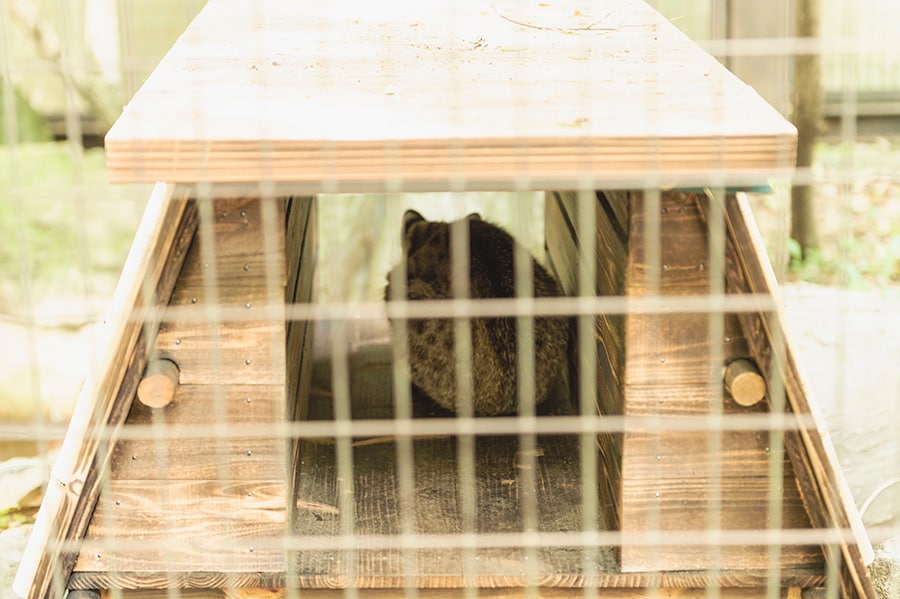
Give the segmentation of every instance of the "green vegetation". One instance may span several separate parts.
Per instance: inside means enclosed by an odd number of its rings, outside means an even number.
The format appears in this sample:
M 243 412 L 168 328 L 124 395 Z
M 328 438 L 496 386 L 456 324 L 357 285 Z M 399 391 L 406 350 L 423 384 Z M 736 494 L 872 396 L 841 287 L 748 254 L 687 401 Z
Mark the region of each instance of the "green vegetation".
M 43 117 L 35 111 L 22 95 L 19 90 L 13 87 L 11 96 L 13 105 L 12 110 L 13 122 L 16 132 L 16 139 L 20 142 L 38 142 L 49 141 L 52 137 Z M 3 117 L 0 121 L 0 139 L 5 142 L 8 138 L 7 133 L 7 119 Z M 0 106 L 5 106 L 6 82 L 0 78 Z M 6 116 L 6 108 L 1 112 Z
M 819 144 L 816 154 L 816 167 L 822 181 L 816 195 L 821 245 L 804 260 L 800 260 L 799 245 L 789 241 L 790 270 L 794 278 L 815 283 L 858 289 L 882 288 L 900 282 L 900 143 L 881 139 L 877 142 L 833 145 Z
M 111 295 L 138 223 L 147 194 L 146 188 L 113 188 L 106 181 L 104 155 L 101 149 L 84 150 L 61 143 L 22 144 L 0 149 L 0 305 L 0 313 L 22 316 L 28 305 L 34 306 L 49 298 L 80 298 Z M 24 296 L 23 283 L 29 286 L 29 297 Z

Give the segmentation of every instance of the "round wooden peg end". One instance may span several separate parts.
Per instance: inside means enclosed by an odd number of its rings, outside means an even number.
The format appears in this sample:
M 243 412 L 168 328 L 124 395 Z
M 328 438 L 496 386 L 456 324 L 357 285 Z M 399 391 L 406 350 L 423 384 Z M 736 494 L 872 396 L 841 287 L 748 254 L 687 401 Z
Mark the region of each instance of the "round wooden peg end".
M 747 407 L 755 405 L 765 397 L 767 388 L 766 381 L 753 361 L 746 358 L 741 358 L 731 362 L 726 366 L 724 374 L 724 383 L 726 391 L 730 394 L 736 403 Z
M 137 391 L 137 399 L 145 405 L 152 408 L 161 408 L 166 406 L 174 400 L 175 391 L 179 380 L 179 370 L 177 365 L 169 359 L 155 359 L 148 363 L 144 376 L 140 382 Z

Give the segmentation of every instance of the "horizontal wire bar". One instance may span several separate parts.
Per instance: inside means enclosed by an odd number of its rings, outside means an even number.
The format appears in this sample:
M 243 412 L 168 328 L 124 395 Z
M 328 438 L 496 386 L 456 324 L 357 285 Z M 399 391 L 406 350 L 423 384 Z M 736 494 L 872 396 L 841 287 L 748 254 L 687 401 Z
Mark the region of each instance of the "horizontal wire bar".
M 124 559 L 128 552 L 143 553 L 150 551 L 172 552 L 172 539 L 178 538 L 181 551 L 198 548 L 234 551 L 236 541 L 247 548 L 248 552 L 268 551 L 378 550 L 401 549 L 463 549 L 589 547 L 604 546 L 611 547 L 628 545 L 702 547 L 741 546 L 787 546 L 832 545 L 856 543 L 851 530 L 839 528 L 823 529 L 750 529 L 720 530 L 698 529 L 676 530 L 543 532 L 467 533 L 432 534 L 406 533 L 391 534 L 251 536 L 193 539 L 173 533 L 171 538 L 149 539 L 107 538 L 57 542 L 66 551 L 81 551 L 103 556 L 104 551 L 120 551 Z
M 586 433 L 630 433 L 653 434 L 665 432 L 784 431 L 799 431 L 818 430 L 815 418 L 811 415 L 760 413 L 756 414 L 636 416 L 527 416 L 426 418 L 304 421 L 256 424 L 252 423 L 168 424 L 130 424 L 120 428 L 105 426 L 95 440 L 150 440 L 201 439 L 221 437 L 226 431 L 229 439 L 302 439 L 314 441 L 341 438 L 366 437 L 360 444 L 373 444 L 380 441 L 388 442 L 396 438 L 432 438 L 439 437 L 537 434 L 542 435 L 578 435 Z M 21 430 L 9 425 L 0 425 L 0 439 L 21 439 Z M 58 439 L 59 428 L 44 432 L 47 439 Z
M 406 301 L 289 304 L 275 303 L 253 304 L 211 304 L 141 308 L 131 312 L 129 321 L 138 322 L 164 320 L 170 322 L 250 321 L 269 320 L 302 321 L 411 319 L 434 318 L 486 318 L 532 316 L 555 316 L 559 317 L 607 314 L 645 314 L 771 312 L 779 309 L 774 296 L 769 294 L 713 294 L 709 295 L 556 297 L 424 300 Z

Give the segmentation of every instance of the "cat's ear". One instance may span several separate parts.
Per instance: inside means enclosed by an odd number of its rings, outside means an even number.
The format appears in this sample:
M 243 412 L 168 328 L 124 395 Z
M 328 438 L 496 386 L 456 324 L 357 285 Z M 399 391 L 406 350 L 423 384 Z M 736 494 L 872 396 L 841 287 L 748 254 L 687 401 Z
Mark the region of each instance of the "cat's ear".
M 410 231 L 413 226 L 414 225 L 421 222 L 425 222 L 426 219 L 420 214 L 413 210 L 407 210 L 404 214 L 402 225 L 402 231 L 401 240 L 404 251 L 408 251 L 410 244 Z
M 466 218 L 466 220 L 476 220 L 481 221 L 482 219 L 479 213 L 470 213 Z
M 421 214 L 414 210 L 409 209 L 404 214 L 402 226 L 403 226 L 403 232 L 404 236 L 408 233 L 409 229 L 415 224 L 426 220 Z

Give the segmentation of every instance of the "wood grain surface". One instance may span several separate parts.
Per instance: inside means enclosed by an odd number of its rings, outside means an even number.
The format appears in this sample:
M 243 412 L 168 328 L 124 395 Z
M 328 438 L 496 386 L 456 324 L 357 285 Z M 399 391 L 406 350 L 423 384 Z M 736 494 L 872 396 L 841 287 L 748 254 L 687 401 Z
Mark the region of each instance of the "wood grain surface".
M 242 583 L 254 586 L 267 584 L 264 573 L 285 572 L 287 555 L 280 542 L 288 530 L 290 441 L 276 428 L 294 413 L 295 397 L 287 398 L 285 354 L 287 341 L 284 308 L 289 281 L 292 301 L 309 301 L 313 260 L 296 256 L 311 246 L 301 237 L 310 221 L 310 201 L 296 204 L 306 210 L 291 210 L 301 234 L 292 236 L 290 252 L 285 249 L 289 199 L 221 198 L 204 205 L 198 200 L 200 223 L 183 265 L 171 274 L 175 288 L 151 353 L 176 361 L 181 375 L 172 404 L 156 411 L 136 402 L 129 414 L 123 437 L 112 449 L 110 476 L 105 484 L 74 570 L 81 576 L 121 574 L 120 586 L 137 585 L 140 578 L 165 573 L 201 572 L 233 577 L 255 572 Z M 223 318 L 221 310 L 236 309 L 241 318 Z M 296 270 L 288 277 L 285 266 L 288 259 Z M 271 435 L 261 434 L 267 424 L 272 427 Z
M 705 180 L 713 171 L 722 181 L 753 181 L 792 169 L 796 130 L 770 106 L 642 0 L 528 2 L 464 0 L 422 3 L 394 0 L 370 6 L 347 0 L 323 3 L 210 1 L 127 106 L 106 139 L 108 173 L 113 181 L 235 182 L 294 181 L 314 193 L 327 181 L 332 190 L 434 189 L 525 186 L 541 189 L 579 188 L 587 180 L 597 189 L 652 173 L 674 180 Z

